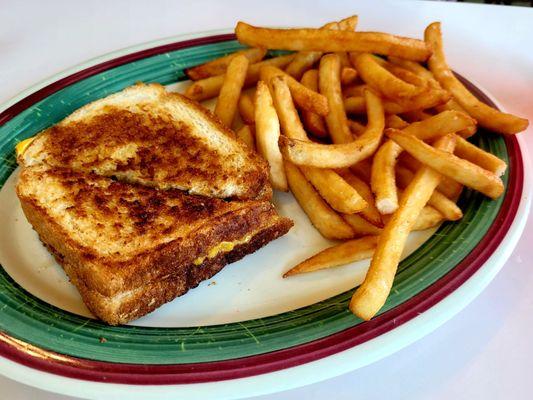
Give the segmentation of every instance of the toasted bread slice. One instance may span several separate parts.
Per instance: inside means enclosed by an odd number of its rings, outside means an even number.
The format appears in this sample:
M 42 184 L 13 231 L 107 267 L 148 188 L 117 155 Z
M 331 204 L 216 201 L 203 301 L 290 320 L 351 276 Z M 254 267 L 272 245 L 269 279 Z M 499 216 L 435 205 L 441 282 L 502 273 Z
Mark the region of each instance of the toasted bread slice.
M 75 112 L 56 125 L 41 132 L 18 158 L 19 164 L 26 166 L 44 164 L 50 167 L 61 167 L 80 172 L 90 172 L 161 189 L 180 189 L 190 193 L 213 197 L 239 199 L 268 199 L 272 195 L 266 162 L 239 140 L 208 111 L 194 102 L 176 93 L 168 93 L 160 84 L 137 84 L 120 92 L 86 105 Z
M 175 189 L 163 190 L 117 181 L 91 173 L 85 174 L 60 168 L 50 168 L 43 165 L 23 168 L 20 174 L 17 190 L 25 215 L 77 287 L 87 305 L 96 316 L 111 324 L 120 324 L 141 316 L 179 295 L 220 270 L 224 265 L 254 251 L 268 242 L 286 233 L 292 225 L 291 221 L 278 215 L 270 202 L 264 200 L 230 201 L 187 194 Z

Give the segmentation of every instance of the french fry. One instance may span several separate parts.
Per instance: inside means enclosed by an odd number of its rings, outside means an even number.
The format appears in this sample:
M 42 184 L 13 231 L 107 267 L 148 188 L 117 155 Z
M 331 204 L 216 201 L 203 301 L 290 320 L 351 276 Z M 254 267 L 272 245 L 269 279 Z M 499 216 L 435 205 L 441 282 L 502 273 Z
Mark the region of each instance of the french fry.
M 463 214 L 460 208 L 450 199 L 436 189 L 435 189 L 427 204 L 433 207 L 447 220 L 454 221 L 462 218 Z M 414 176 L 414 173 L 404 167 L 399 166 L 396 170 L 396 175 L 399 188 L 405 189 L 412 180 Z
M 423 110 L 414 110 L 402 114 L 402 118 L 410 123 L 415 122 L 421 121 L 432 117 L 433 115 Z
M 385 70 L 386 69 L 399 79 L 420 88 L 426 88 L 429 84 L 427 80 L 421 77 L 409 70 L 404 68 L 387 62 L 384 66 Z
M 283 276 L 285 278 L 289 276 L 340 266 L 372 257 L 377 243 L 377 236 L 366 236 L 361 238 L 350 240 L 326 249 L 300 263 L 285 273 Z
M 450 94 L 446 91 L 442 90 L 427 90 L 415 96 L 401 100 L 397 99 L 394 101 L 386 100 L 382 103 L 386 114 L 400 114 L 414 110 L 431 108 L 447 102 L 450 98 Z M 363 97 L 349 97 L 344 99 L 344 106 L 347 113 L 356 114 L 364 114 L 366 111 L 366 105 Z
M 365 159 L 355 164 L 350 167 L 350 171 L 352 172 L 362 179 L 367 183 L 370 184 L 371 176 L 371 169 L 372 163 L 370 159 Z
M 238 104 L 239 113 L 242 119 L 245 124 L 253 124 L 255 120 L 255 116 L 254 101 L 250 95 L 246 93 L 241 93 Z
M 441 223 L 445 220 L 441 213 L 431 206 L 427 204 L 420 212 L 411 230 L 412 231 L 419 231 L 428 229 L 433 228 Z M 392 214 L 386 214 L 388 215 L 383 215 L 383 217 L 385 224 L 389 222 L 392 217 Z
M 378 227 L 382 227 L 383 225 L 380 213 L 379 212 L 375 205 L 375 201 L 374 196 L 370 187 L 362 179 L 358 177 L 354 174 L 348 169 L 340 170 L 337 171 L 340 176 L 357 191 L 366 202 L 367 204 L 366 208 L 362 209 L 359 214 L 374 225 Z
M 429 140 L 452 133 L 454 133 L 471 125 L 475 125 L 475 121 L 466 114 L 454 111 L 445 111 L 422 121 L 415 122 L 403 129 L 403 132 L 413 135 L 424 141 Z
M 270 92 L 266 83 L 259 81 L 257 87 L 255 99 L 256 140 L 258 151 L 267 161 L 269 165 L 270 180 L 274 188 L 286 192 L 288 188 L 282 156 L 277 145 L 278 138 L 280 137 L 280 125 Z
M 323 54 L 323 52 L 319 51 L 302 51 L 298 52 L 292 62 L 287 66 L 286 70 L 287 74 L 288 74 L 296 79 L 300 79 L 307 70 L 311 68 L 315 63 L 319 61 Z M 325 29 L 338 30 L 341 28 L 337 22 L 332 22 L 327 24 L 319 29 Z
M 493 173 L 498 176 L 502 176 L 506 172 L 507 165 L 505 161 L 488 152 L 485 151 L 469 142 L 462 137 L 458 137 L 455 153 L 459 158 L 465 159 Z
M 346 213 L 354 213 L 361 210 L 366 207 L 366 203 L 362 197 L 345 181 L 336 172 L 326 169 L 310 168 L 304 167 L 301 171 L 330 205 L 334 209 Z M 290 90 L 285 78 L 281 76 L 273 77 L 271 82 L 275 107 L 280 120 L 282 129 L 285 135 L 305 141 L 309 140 L 303 128 L 292 99 Z M 280 139 L 285 136 L 280 136 Z
M 409 123 L 404 120 L 400 117 L 398 115 L 392 114 L 393 115 L 388 115 L 385 120 L 385 124 L 386 128 L 403 129 L 409 125 Z
M 198 101 L 203 101 L 218 96 L 224 80 L 224 75 L 218 75 L 207 78 L 198 80 L 186 89 L 184 95 L 189 98 Z M 287 55 L 276 57 L 250 65 L 248 69 L 244 86 L 249 87 L 257 83 L 259 79 L 259 73 L 262 67 L 267 66 L 272 66 L 280 68 L 284 68 L 294 57 L 294 54 Z
M 298 168 L 289 162 L 285 161 L 285 170 L 289 186 L 292 193 L 317 230 L 325 237 L 329 239 L 349 239 L 354 237 L 354 232 L 350 225 L 338 214 L 328 206 L 311 184 L 305 178 Z
M 355 235 L 353 236 L 358 237 L 368 235 L 378 235 L 381 233 L 382 229 L 371 223 L 367 219 L 363 218 L 360 214 L 356 213 L 357 214 L 342 214 L 343 219 L 351 226 L 354 231 Z
M 341 68 L 341 73 L 343 68 L 351 68 L 353 69 L 349 59 L 348 56 L 347 52 L 342 52 L 344 51 L 340 52 L 335 52 L 335 54 L 339 57 Z
M 301 79 L 302 75 L 316 63 L 322 56 L 324 52 L 318 51 L 303 51 L 297 53 L 293 61 L 287 66 L 286 71 L 287 73 L 296 79 Z M 337 22 L 328 23 L 319 29 L 342 30 L 354 30 L 357 23 L 358 17 L 356 16 L 352 16 Z
M 238 130 L 236 132 L 237 137 L 247 144 L 247 146 L 253 150 L 257 149 L 256 148 L 255 143 L 255 134 L 253 125 L 249 125 L 245 124 Z
M 326 168 L 344 168 L 353 165 L 362 160 L 371 156 L 375 151 L 379 145 L 383 134 L 384 124 L 384 118 L 383 109 L 380 98 L 368 89 L 364 94 L 368 104 L 368 124 L 365 133 L 355 140 L 349 143 L 328 145 L 313 143 L 285 137 L 281 136 L 279 142 L 282 153 L 285 158 L 298 165 L 302 165 Z
M 358 77 L 358 73 L 356 72 L 358 71 L 353 68 L 349 67 L 343 67 L 341 71 L 340 79 L 342 87 L 343 86 L 347 86 L 352 84 L 356 82 Z
M 208 62 L 185 70 L 186 75 L 192 80 L 204 79 L 213 76 L 225 74 L 227 68 L 230 62 L 236 57 L 243 54 L 248 60 L 251 65 L 262 60 L 266 54 L 266 49 L 258 48 L 250 48 L 233 53 L 228 55 Z
M 480 125 L 493 131 L 505 134 L 515 134 L 525 130 L 530 123 L 527 119 L 518 117 L 511 114 L 501 112 L 493 108 L 478 100 L 455 76 L 446 63 L 443 47 L 440 23 L 436 22 L 429 25 L 425 31 L 425 39 L 427 44 L 433 49 L 433 53 L 428 61 L 428 65 L 431 71 L 437 80 L 444 88 L 452 93 L 455 100 L 473 117 L 477 120 Z
M 361 78 L 365 83 L 390 99 L 399 99 L 407 97 L 412 97 L 420 93 L 425 88 L 415 86 L 400 79 L 390 72 L 376 61 L 376 57 L 368 53 L 364 53 L 355 58 L 355 66 Z
M 290 89 L 292 98 L 297 105 L 303 109 L 310 111 L 323 116 L 329 114 L 328 100 L 322 95 L 309 89 L 281 70 L 272 66 L 261 67 L 260 78 L 266 82 L 270 82 L 273 77 L 280 76 L 285 79 Z
M 462 184 L 480 192 L 491 198 L 496 199 L 503 193 L 504 187 L 500 178 L 493 173 L 482 168 L 468 161 L 442 151 L 431 146 L 414 136 L 406 132 L 392 129 L 387 129 L 386 134 L 397 143 L 406 151 L 419 161 L 424 164 L 434 169 L 443 175 L 455 180 Z
M 319 169 L 302 166 L 300 169 L 307 179 L 316 189 L 324 199 L 334 210 L 347 214 L 352 214 L 361 211 L 367 207 L 367 203 L 357 191 L 338 174 L 332 170 L 328 169 Z
M 350 31 L 354 31 L 356 28 L 358 21 L 358 17 L 357 15 L 353 15 L 346 18 L 345 18 L 338 22 L 339 28 L 339 30 Z
M 364 84 L 360 84 L 358 85 L 354 85 L 344 88 L 343 89 L 343 97 L 347 98 L 350 97 L 363 97 L 364 93 L 364 90 L 368 88 L 368 85 Z
M 280 49 L 284 50 L 332 52 L 345 51 L 358 51 L 386 55 L 391 55 L 418 61 L 425 61 L 431 53 L 430 49 L 423 41 L 382 33 L 325 30 L 315 29 L 279 29 L 255 27 L 239 21 L 234 31 L 240 43 L 253 47 L 264 47 L 268 49 Z
M 427 229 L 432 228 L 444 221 L 442 214 L 434 208 L 428 205 L 426 205 L 420 212 L 411 230 L 414 231 L 418 231 Z
M 431 88 L 439 90 L 442 88 L 431 72 L 418 63 L 412 61 L 400 59 L 395 57 L 389 57 L 389 61 L 395 65 L 397 65 L 410 71 L 422 79 L 426 80 Z M 445 103 L 435 106 L 435 108 L 439 113 L 447 110 L 453 110 L 467 113 L 467 111 L 452 98 Z M 457 132 L 461 137 L 468 138 L 477 132 L 477 126 L 475 125 Z
M 424 207 L 440 180 L 440 174 L 431 168 L 423 167 L 416 174 L 413 180 L 406 189 L 400 199 L 400 206 L 385 226 L 379 238 L 370 266 L 363 283 L 357 288 L 350 302 L 350 310 L 359 317 L 365 320 L 370 320 L 380 309 L 384 304 L 392 286 L 393 281 L 407 237 L 411 230 L 419 214 Z M 439 139 L 435 145 L 439 151 L 446 152 L 453 151 L 455 140 L 454 136 L 449 135 Z
M 328 102 L 330 111 L 325 118 L 329 133 L 334 143 L 347 143 L 353 140 L 347 121 L 346 114 L 343 105 L 340 77 L 340 60 L 337 54 L 329 54 L 322 57 L 319 70 L 319 85 L 320 93 L 324 95 Z
M 249 63 L 248 59 L 243 55 L 239 55 L 231 60 L 228 66 L 215 108 L 214 113 L 226 126 L 231 128 L 237 109 L 237 105 L 246 76 Z
M 373 159 L 371 174 L 371 186 L 376 198 L 376 206 L 381 214 L 390 214 L 396 211 L 398 207 L 398 195 L 396 187 L 396 182 L 395 171 L 396 161 L 403 149 L 393 141 L 387 140 L 377 151 Z
M 317 114 L 307 110 L 302 110 L 301 112 L 302 120 L 307 130 L 314 134 L 315 136 L 320 137 L 327 137 L 328 135 L 327 129 L 323 118 Z M 305 72 L 302 77 L 301 82 L 304 86 L 316 92 L 318 91 L 318 72 L 316 69 L 312 69 Z
M 348 119 L 347 122 L 352 135 L 359 136 L 363 134 L 366 129 L 365 125 L 364 125 L 357 121 Z
M 463 185 L 450 178 L 443 176 L 439 185 L 437 188 L 443 194 L 450 199 L 455 200 L 459 197 L 463 189 Z M 403 151 L 400 157 L 401 164 L 413 172 L 413 174 L 423 165 L 408 153 Z

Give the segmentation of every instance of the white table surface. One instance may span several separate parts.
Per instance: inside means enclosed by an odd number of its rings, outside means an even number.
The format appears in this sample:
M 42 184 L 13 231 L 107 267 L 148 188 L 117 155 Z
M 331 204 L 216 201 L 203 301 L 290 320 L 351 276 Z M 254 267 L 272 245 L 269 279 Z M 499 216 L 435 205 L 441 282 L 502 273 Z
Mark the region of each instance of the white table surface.
M 160 1 L 32 1 L 0 0 L 0 102 L 4 102 L 29 86 L 65 69 L 94 57 L 135 44 L 184 33 L 233 27 L 238 19 L 263 25 L 314 26 L 352 14 L 360 14 L 360 30 L 379 30 L 420 37 L 426 25 L 435 20 L 442 20 L 448 59 L 455 70 L 485 87 L 511 112 L 533 119 L 533 9 L 525 8 L 422 1 L 291 1 L 286 0 Z M 512 256 L 492 283 L 473 303 L 438 330 L 390 357 L 352 373 L 301 388 L 257 398 L 267 400 L 302 398 L 369 399 L 530 399 L 533 395 L 533 273 L 530 260 L 533 255 L 533 216 L 530 216 L 524 234 Z M 0 399 L 31 399 L 62 400 L 70 398 L 46 392 L 0 377 Z M 533 155 L 533 128 L 524 134 L 529 152 Z

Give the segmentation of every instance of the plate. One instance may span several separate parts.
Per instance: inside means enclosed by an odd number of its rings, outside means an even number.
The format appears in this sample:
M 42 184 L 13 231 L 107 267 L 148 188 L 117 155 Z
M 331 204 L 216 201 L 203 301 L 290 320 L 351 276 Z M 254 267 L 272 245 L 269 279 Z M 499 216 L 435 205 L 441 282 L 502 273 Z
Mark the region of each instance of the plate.
M 63 273 L 44 249 L 22 214 L 13 190 L 17 172 L 13 149 L 16 143 L 55 123 L 86 103 L 120 90 L 138 81 L 162 83 L 175 90 L 176 82 L 185 81 L 184 69 L 240 48 L 233 35 L 210 33 L 151 43 L 94 60 L 29 90 L 2 108 L 0 116 L 0 263 L 0 373 L 28 384 L 70 395 L 92 398 L 121 394 L 127 384 L 131 398 L 162 397 L 175 393 L 205 397 L 230 398 L 244 397 L 286 389 L 328 378 L 365 365 L 401 348 L 434 329 L 459 311 L 487 285 L 510 254 L 524 227 L 529 206 L 529 189 L 526 185 L 523 148 L 515 136 L 505 137 L 486 132 L 472 138 L 475 143 L 506 160 L 510 166 L 503 179 L 506 189 L 503 197 L 494 202 L 475 192 L 465 191 L 459 202 L 465 216 L 459 223 L 445 223 L 436 230 L 421 232 L 411 238 L 387 303 L 375 319 L 363 323 L 346 309 L 353 290 L 364 275 L 368 262 L 283 280 L 280 275 L 297 261 L 329 245 L 313 228 L 290 194 L 276 194 L 275 202 L 280 212 L 293 218 L 296 224 L 289 234 L 241 261 L 231 265 L 196 289 L 127 326 L 111 327 L 91 318 Z M 473 85 L 464 81 L 479 97 L 493 106 L 492 101 Z

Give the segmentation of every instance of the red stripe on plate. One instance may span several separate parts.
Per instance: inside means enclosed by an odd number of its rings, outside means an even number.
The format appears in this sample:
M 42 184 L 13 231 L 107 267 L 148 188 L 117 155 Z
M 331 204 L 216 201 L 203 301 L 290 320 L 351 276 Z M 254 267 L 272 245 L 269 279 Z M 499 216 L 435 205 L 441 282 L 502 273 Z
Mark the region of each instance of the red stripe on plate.
M 485 236 L 471 253 L 448 274 L 420 293 L 402 304 L 372 320 L 321 339 L 297 346 L 277 351 L 244 358 L 204 363 L 164 365 L 121 364 L 96 361 L 72 357 L 45 350 L 11 337 L 4 333 L 0 333 L 0 355 L 29 367 L 71 378 L 101 382 L 145 385 L 185 384 L 218 381 L 252 376 L 276 371 L 304 364 L 351 348 L 386 333 L 418 316 L 445 298 L 478 271 L 498 247 L 506 235 L 514 220 L 520 203 L 523 189 L 523 161 L 517 138 L 506 134 L 505 139 L 510 159 L 508 189 L 498 215 Z M 0 114 L 0 124 L 4 123 L 28 107 L 47 96 L 75 82 L 111 68 L 142 58 L 192 46 L 235 39 L 234 35 L 228 34 L 184 41 L 141 51 L 99 64 L 60 80 L 30 95 Z M 491 106 L 496 107 L 485 95 L 462 78 L 476 96 Z

